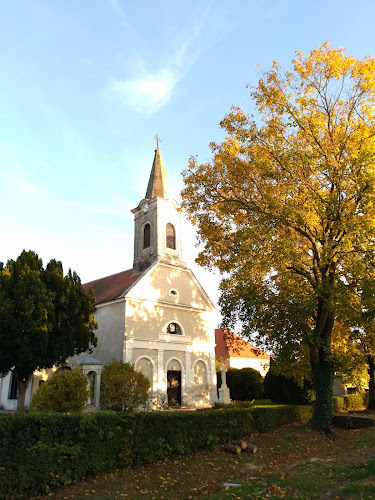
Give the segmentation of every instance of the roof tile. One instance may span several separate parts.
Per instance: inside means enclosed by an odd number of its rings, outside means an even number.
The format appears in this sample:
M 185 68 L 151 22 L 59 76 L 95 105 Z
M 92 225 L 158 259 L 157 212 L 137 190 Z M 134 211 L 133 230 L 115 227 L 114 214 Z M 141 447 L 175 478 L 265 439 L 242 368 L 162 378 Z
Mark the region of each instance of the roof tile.
M 111 301 L 121 297 L 129 288 L 142 274 L 142 273 L 133 274 L 133 269 L 131 269 L 124 271 L 102 278 L 83 284 L 84 289 L 88 292 L 90 288 L 94 289 L 96 300 L 95 305 Z
M 215 354 L 216 358 L 227 358 L 232 357 L 266 359 L 270 359 L 269 355 L 244 340 L 237 335 L 225 329 L 215 329 L 215 343 L 216 341 Z M 226 337 L 224 340 L 224 334 Z

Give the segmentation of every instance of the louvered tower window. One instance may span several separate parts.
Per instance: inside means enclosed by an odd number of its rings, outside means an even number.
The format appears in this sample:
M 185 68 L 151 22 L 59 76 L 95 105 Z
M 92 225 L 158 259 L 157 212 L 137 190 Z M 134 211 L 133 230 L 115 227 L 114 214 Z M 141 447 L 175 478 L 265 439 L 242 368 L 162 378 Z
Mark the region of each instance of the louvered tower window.
M 144 228 L 143 243 L 143 249 L 149 248 L 150 246 L 150 224 L 146 224 Z
M 166 226 L 166 247 L 172 249 L 176 249 L 176 245 L 175 230 L 174 226 L 170 223 L 169 222 Z

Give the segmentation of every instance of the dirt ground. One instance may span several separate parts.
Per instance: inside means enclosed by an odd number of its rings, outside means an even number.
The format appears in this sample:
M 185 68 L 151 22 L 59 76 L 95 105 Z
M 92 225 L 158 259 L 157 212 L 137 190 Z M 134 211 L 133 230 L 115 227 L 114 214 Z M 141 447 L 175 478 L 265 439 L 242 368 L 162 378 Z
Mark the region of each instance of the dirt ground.
M 115 498 L 136 498 L 181 500 L 188 499 L 200 499 L 223 492 L 224 483 L 229 482 L 264 487 L 264 494 L 253 498 L 317 498 L 319 488 L 325 490 L 328 498 L 342 498 L 337 494 L 346 484 L 347 472 L 337 472 L 375 458 L 375 428 L 356 430 L 335 429 L 333 435 L 329 438 L 322 434 L 309 430 L 306 425 L 295 423 L 274 431 L 254 434 L 248 437 L 251 442 L 258 446 L 257 454 L 243 453 L 236 455 L 226 453 L 222 447 L 215 452 L 201 453 L 191 456 L 182 456 L 155 464 L 116 470 L 64 488 L 45 497 L 56 500 L 90 498 L 94 499 Z M 267 494 L 268 483 L 280 482 L 281 486 L 274 486 L 274 490 Z M 298 496 L 299 483 L 303 491 L 311 491 L 311 496 Z M 339 478 L 332 483 L 334 474 L 339 474 Z M 242 498 L 232 493 L 231 498 Z M 296 485 L 293 493 L 290 484 Z

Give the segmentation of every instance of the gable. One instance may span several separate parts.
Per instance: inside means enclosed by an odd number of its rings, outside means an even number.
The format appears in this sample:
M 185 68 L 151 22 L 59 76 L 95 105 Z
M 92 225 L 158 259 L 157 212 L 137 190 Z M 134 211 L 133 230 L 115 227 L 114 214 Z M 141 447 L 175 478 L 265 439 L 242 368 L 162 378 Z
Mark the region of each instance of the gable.
M 224 329 L 215 329 L 215 341 L 216 345 L 215 350 L 215 354 L 216 358 L 244 358 L 251 359 L 249 358 L 269 360 L 270 356 L 267 354 L 233 333 Z M 227 338 L 223 338 L 225 334 Z
M 191 270 L 173 266 L 160 262 L 158 262 L 142 275 L 138 281 L 131 286 L 126 294 L 126 298 L 138 300 L 145 300 L 173 305 L 178 305 L 195 309 L 202 310 L 215 311 L 215 307 Z

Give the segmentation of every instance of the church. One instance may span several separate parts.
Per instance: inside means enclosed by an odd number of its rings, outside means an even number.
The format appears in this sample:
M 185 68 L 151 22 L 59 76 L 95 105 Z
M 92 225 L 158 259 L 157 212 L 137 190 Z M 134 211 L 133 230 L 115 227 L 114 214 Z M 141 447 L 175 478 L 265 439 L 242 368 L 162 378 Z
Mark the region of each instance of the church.
M 151 387 L 151 398 L 168 398 L 168 404 L 191 407 L 206 406 L 216 400 L 215 341 L 215 308 L 205 291 L 183 259 L 183 248 L 181 218 L 177 202 L 169 198 L 167 177 L 160 149 L 157 147 L 145 196 L 132 211 L 134 218 L 134 259 L 132 268 L 85 284 L 85 289 L 93 288 L 96 296 L 96 313 L 98 345 L 91 355 L 105 364 L 115 359 L 133 363 L 137 369 L 149 378 Z
M 86 290 L 93 288 L 95 292 L 95 318 L 98 324 L 98 344 L 91 355 L 80 356 L 67 361 L 67 367 L 81 362 L 83 372 L 94 378 L 95 395 L 91 402 L 97 407 L 101 368 L 114 359 L 130 362 L 150 380 L 150 402 L 164 401 L 171 405 L 190 407 L 208 406 L 217 400 L 215 360 L 215 307 L 201 285 L 183 259 L 183 248 L 181 218 L 178 203 L 169 197 L 167 178 L 161 152 L 157 145 L 145 197 L 132 211 L 134 218 L 134 259 L 132 268 L 115 274 L 92 281 L 83 285 Z M 17 394 L 9 373 L 0 383 L 0 403 L 4 409 L 15 409 Z M 36 372 L 26 395 L 26 405 L 30 402 L 31 396 L 51 372 Z

